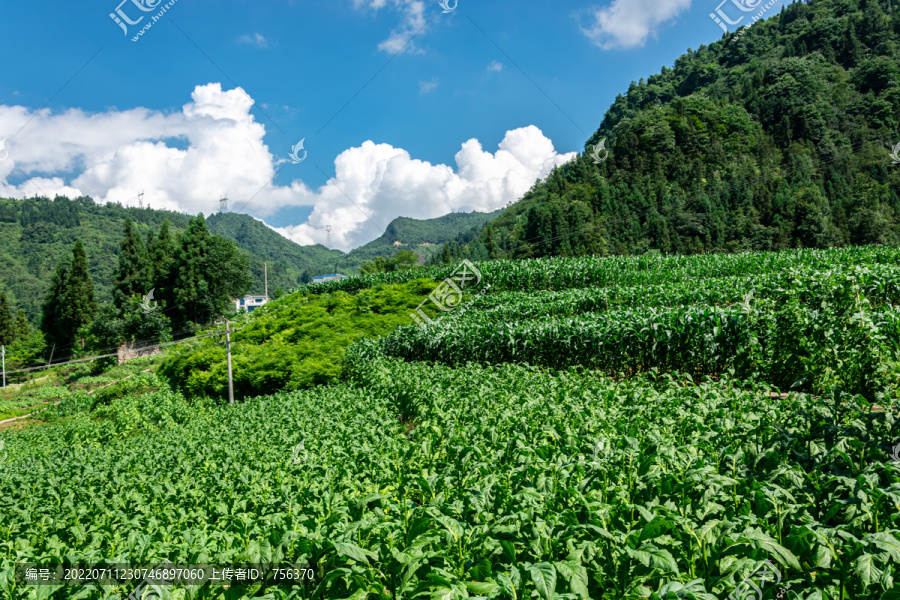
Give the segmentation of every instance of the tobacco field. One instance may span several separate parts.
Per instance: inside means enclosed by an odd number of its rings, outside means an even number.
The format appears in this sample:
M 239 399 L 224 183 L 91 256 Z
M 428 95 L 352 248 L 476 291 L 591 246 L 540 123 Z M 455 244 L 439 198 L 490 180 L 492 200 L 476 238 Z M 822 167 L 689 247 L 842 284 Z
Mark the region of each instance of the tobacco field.
M 900 468 L 897 390 L 900 385 L 900 250 L 876 248 L 714 256 L 556 259 L 477 264 L 486 294 L 470 288 L 463 306 L 427 326 L 405 325 L 349 346 L 338 383 L 260 396 L 232 405 L 167 390 L 157 375 L 96 402 L 74 392 L 41 415 L 44 423 L 0 436 L 0 597 L 14 599 L 125 599 L 132 587 L 28 587 L 15 582 L 15 563 L 78 560 L 95 563 L 299 563 L 311 565 L 316 577 L 308 587 L 162 588 L 143 600 L 264 598 L 491 599 L 751 599 L 900 599 L 894 581 L 900 560 Z M 316 294 L 352 294 L 430 275 L 439 280 L 451 273 L 438 268 L 311 285 L 280 301 L 282 307 Z M 779 579 L 750 592 L 746 582 L 768 560 Z

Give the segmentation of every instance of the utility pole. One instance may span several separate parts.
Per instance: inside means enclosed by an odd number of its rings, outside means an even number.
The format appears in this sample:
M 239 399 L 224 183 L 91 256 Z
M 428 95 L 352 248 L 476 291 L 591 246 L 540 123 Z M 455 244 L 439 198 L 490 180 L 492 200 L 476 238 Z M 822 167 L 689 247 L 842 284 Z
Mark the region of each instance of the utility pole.
M 229 322 L 227 318 L 225 322 L 226 327 L 225 329 L 226 337 L 227 359 L 227 364 L 229 387 L 229 403 L 234 404 L 233 378 L 231 354 L 230 337 Z
M 225 324 L 225 341 L 227 356 L 227 366 L 229 390 L 229 403 L 234 404 L 233 377 L 232 362 L 230 340 L 230 334 L 240 330 L 231 330 L 229 321 L 226 317 Z M 217 325 L 222 324 L 221 322 L 216 322 Z
M 3 388 L 6 389 L 6 381 L 5 358 L 5 344 L 0 347 L 0 356 L 2 356 L 2 370 L 3 374 L 2 378 L 3 382 Z

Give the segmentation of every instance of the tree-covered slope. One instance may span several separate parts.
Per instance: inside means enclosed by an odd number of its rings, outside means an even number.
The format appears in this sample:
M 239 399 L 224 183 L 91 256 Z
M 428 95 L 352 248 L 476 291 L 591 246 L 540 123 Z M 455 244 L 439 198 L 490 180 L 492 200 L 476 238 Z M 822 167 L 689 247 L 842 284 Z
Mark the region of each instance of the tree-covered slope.
M 96 204 L 89 196 L 72 199 L 58 197 L 53 200 L 38 198 L 22 200 L 0 199 L 0 291 L 5 291 L 14 310 L 24 309 L 33 325 L 39 322 L 40 307 L 48 291 L 54 270 L 61 259 L 70 254 L 77 238 L 83 242 L 98 302 L 111 301 L 119 250 L 127 218 L 131 219 L 138 234 L 145 240 L 150 232 L 158 232 L 163 222 L 169 220 L 172 235 L 177 237 L 187 226 L 191 216 L 171 211 L 123 207 L 117 204 Z M 497 213 L 456 213 L 429 220 L 419 220 L 401 217 L 393 221 L 381 237 L 347 254 L 320 245 L 301 246 L 287 239 L 260 221 L 247 215 L 232 213 L 215 213 L 206 221 L 210 232 L 235 242 L 247 258 L 253 278 L 250 293 L 262 294 L 264 290 L 264 263 L 268 262 L 268 280 L 270 296 L 276 288 L 293 289 L 313 276 L 334 272 L 353 274 L 362 263 L 377 256 L 391 256 L 398 250 L 393 242 L 401 242 L 400 248 L 417 251 L 424 260 L 442 244 L 454 239 L 461 233 L 483 225 Z
M 350 252 L 347 257 L 356 266 L 365 260 L 370 260 L 379 256 L 390 256 L 402 249 L 416 252 L 423 261 L 428 259 L 442 249 L 443 245 L 456 239 L 460 235 L 482 226 L 499 215 L 501 211 L 490 213 L 451 213 L 438 218 L 421 220 L 405 217 L 400 217 L 393 220 L 380 237 Z
M 247 215 L 232 213 L 216 213 L 207 220 L 210 232 L 232 240 L 248 253 L 250 268 L 254 278 L 253 292 L 262 294 L 264 282 L 264 262 L 268 262 L 269 291 L 270 295 L 276 287 L 293 288 L 301 284 L 304 271 L 311 277 L 336 270 L 345 269 L 354 264 L 347 261 L 343 252 L 326 248 L 322 245 L 300 246 L 270 228 L 262 222 Z
M 82 239 L 98 302 L 111 301 L 119 248 L 127 219 L 134 221 L 136 231 L 145 241 L 149 232 L 157 233 L 164 220 L 170 221 L 172 236 L 177 236 L 187 227 L 190 217 L 181 213 L 151 209 L 128 208 L 115 204 L 98 205 L 86 196 L 72 200 L 60 197 L 53 200 L 42 198 L 19 200 L 0 200 L 0 290 L 7 292 L 12 307 L 25 310 L 31 323 L 38 324 L 41 304 L 47 293 L 54 270 L 61 259 L 70 254 L 76 239 Z M 277 287 L 290 288 L 299 285 L 303 272 L 308 271 L 313 275 L 332 269 L 335 261 L 344 256 L 340 251 L 328 250 L 321 246 L 302 247 L 288 240 L 250 216 L 230 214 L 215 214 L 209 218 L 209 231 L 235 242 L 247 257 L 253 276 L 250 293 L 264 293 L 264 261 L 269 263 L 269 294 Z
M 900 62 L 897 41 L 900 25 L 897 3 L 891 0 L 814 0 L 787 5 L 779 15 L 696 51 L 688 50 L 673 66 L 634 84 L 615 100 L 579 158 L 559 168 L 485 228 L 462 248 L 453 246 L 447 257 L 530 256 L 618 253 L 730 251 L 898 242 L 900 238 L 900 166 L 892 163 L 891 148 L 900 139 Z M 596 148 L 603 142 L 608 152 Z

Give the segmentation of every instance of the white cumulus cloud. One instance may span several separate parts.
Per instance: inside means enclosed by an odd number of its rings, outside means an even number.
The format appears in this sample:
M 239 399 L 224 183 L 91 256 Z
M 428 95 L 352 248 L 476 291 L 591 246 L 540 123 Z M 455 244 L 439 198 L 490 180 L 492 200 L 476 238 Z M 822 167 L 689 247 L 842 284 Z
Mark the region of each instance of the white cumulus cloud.
M 275 156 L 264 142 L 265 127 L 250 113 L 254 102 L 242 89 L 223 90 L 219 82 L 196 87 L 189 102 L 178 112 L 168 113 L 141 108 L 92 114 L 73 108 L 60 113 L 0 104 L 0 139 L 7 138 L 8 157 L 0 162 L 0 196 L 21 198 L 39 195 L 91 196 L 97 201 L 136 205 L 138 192 L 145 192 L 144 201 L 154 208 L 208 214 L 218 209 L 218 199 L 226 193 L 232 201 L 232 211 L 246 205 L 246 211 L 263 220 L 285 207 L 313 207 L 308 222 L 277 230 L 300 244 L 325 243 L 325 225 L 332 225 L 333 246 L 347 251 L 373 239 L 396 217 L 432 218 L 459 211 L 492 211 L 520 198 L 537 179 L 545 178 L 552 168 L 574 158 L 577 153 L 560 154 L 538 128 L 532 125 L 507 132 L 495 152 L 486 151 L 476 138 L 464 142 L 455 156 L 455 167 L 415 159 L 404 149 L 368 141 L 342 152 L 334 160 L 335 176 L 315 190 L 296 177 L 284 186 L 270 182 L 281 167 L 281 178 L 305 171 Z M 29 120 L 27 128 L 14 135 Z
M 447 165 L 435 164 L 412 158 L 406 150 L 368 141 L 360 147 L 346 150 L 335 160 L 336 176 L 314 192 L 304 189 L 297 193 L 310 193 L 309 200 L 315 207 L 307 223 L 279 229 L 284 235 L 301 244 L 321 243 L 325 239 L 324 228 L 331 224 L 337 247 L 350 249 L 377 237 L 392 219 L 401 216 L 423 219 L 437 217 L 453 212 L 481 211 L 490 212 L 517 200 L 539 179 L 546 177 L 552 168 L 574 159 L 577 153 L 558 154 L 551 142 L 535 125 L 508 131 L 495 153 L 487 152 L 476 138 L 466 141 L 455 156 L 456 170 Z
M 401 24 L 394 29 L 388 38 L 379 44 L 378 49 L 393 55 L 402 51 L 413 52 L 417 51 L 415 43 L 411 41 L 414 35 L 424 32 L 427 23 L 424 14 L 426 6 L 424 0 L 354 0 L 354 5 L 357 9 L 364 7 L 376 11 L 388 7 L 401 14 Z
M 675 19 L 691 6 L 691 0 L 613 0 L 609 5 L 595 8 L 591 11 L 592 21 L 591 26 L 582 28 L 583 33 L 603 49 L 626 49 L 644 46 L 647 38 L 655 35 L 661 25 Z

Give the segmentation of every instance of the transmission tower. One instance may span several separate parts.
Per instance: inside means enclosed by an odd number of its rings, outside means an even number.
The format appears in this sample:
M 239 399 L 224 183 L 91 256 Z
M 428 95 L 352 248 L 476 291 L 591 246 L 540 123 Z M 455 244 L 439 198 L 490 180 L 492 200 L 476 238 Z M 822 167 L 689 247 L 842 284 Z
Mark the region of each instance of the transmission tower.
M 228 212 L 228 201 L 227 194 L 226 196 L 219 200 L 219 206 L 220 212 Z
M 143 189 L 138 195 L 138 200 L 139 208 L 143 209 L 143 200 L 144 194 Z
M 327 232 L 326 241 L 326 247 L 330 249 L 331 247 L 331 236 L 332 226 L 327 224 L 326 229 L 326 234 Z

